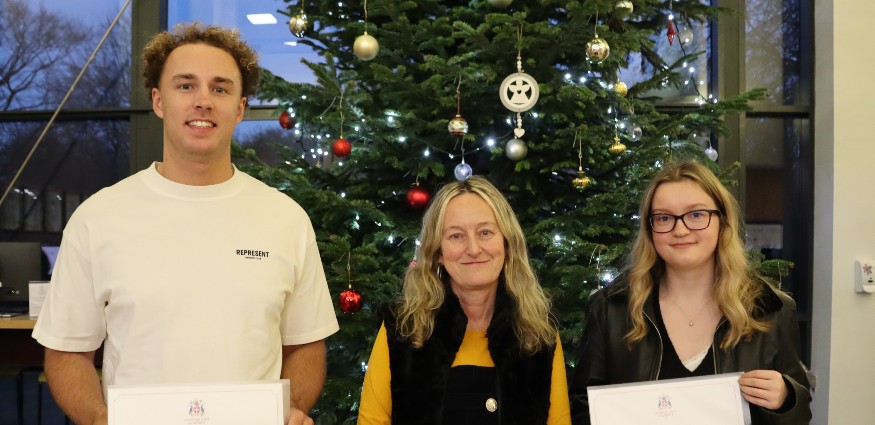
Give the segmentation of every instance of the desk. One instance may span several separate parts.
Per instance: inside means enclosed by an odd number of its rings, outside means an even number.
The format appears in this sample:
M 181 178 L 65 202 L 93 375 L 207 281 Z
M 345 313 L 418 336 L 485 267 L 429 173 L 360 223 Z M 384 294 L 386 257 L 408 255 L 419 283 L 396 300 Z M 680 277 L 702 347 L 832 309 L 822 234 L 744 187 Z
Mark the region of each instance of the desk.
M 0 329 L 33 329 L 35 325 L 36 321 L 36 317 L 31 317 L 26 314 L 21 315 L 8 318 L 0 318 Z

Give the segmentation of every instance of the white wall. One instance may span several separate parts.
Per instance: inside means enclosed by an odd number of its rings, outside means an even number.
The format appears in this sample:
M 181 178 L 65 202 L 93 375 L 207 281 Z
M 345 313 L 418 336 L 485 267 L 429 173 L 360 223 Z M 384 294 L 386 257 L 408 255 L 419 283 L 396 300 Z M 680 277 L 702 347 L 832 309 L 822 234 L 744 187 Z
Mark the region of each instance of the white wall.
M 815 0 L 815 186 L 812 343 L 812 371 L 817 375 L 817 386 L 814 396 L 814 424 L 872 424 L 875 418 L 875 294 L 856 294 L 853 288 L 853 263 L 856 258 L 875 258 L 875 59 L 871 56 L 875 50 L 875 3 L 870 0 Z

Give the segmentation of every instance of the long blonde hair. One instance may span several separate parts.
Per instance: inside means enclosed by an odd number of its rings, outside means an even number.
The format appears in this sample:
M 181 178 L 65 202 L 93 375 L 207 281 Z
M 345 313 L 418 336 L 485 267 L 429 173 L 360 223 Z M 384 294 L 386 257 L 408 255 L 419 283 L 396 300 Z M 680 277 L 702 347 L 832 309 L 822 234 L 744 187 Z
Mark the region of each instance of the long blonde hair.
M 442 187 L 435 196 L 424 215 L 419 239 L 420 245 L 415 265 L 408 268 L 405 274 L 401 297 L 396 309 L 399 336 L 409 341 L 412 346 L 419 348 L 430 338 L 434 329 L 436 314 L 444 302 L 449 285 L 449 278 L 445 272 L 440 275 L 438 259 L 440 255 L 442 228 L 445 211 L 450 200 L 465 193 L 477 194 L 489 205 L 496 217 L 498 228 L 505 241 L 505 263 L 499 281 L 514 304 L 513 327 L 522 351 L 531 354 L 555 343 L 557 330 L 550 312 L 550 303 L 536 278 L 530 265 L 523 232 L 511 207 L 499 190 L 483 177 L 473 176 L 464 182 L 452 182 Z
M 644 316 L 644 304 L 665 273 L 665 263 L 656 252 L 648 219 L 655 191 L 663 183 L 683 181 L 692 181 L 714 200 L 720 213 L 718 241 L 715 256 L 715 276 L 714 296 L 720 309 L 730 324 L 730 329 L 719 346 L 725 350 L 733 347 L 744 338 L 750 338 L 754 332 L 768 330 L 769 324 L 758 320 L 753 315 L 756 306 L 754 301 L 762 290 L 759 276 L 751 269 L 741 236 L 741 222 L 739 205 L 734 197 L 708 168 L 697 162 L 666 163 L 653 179 L 646 190 L 639 209 L 640 223 L 637 236 L 630 253 L 627 268 L 629 287 L 629 307 L 633 328 L 625 337 L 630 345 L 638 342 L 645 337 L 648 329 Z

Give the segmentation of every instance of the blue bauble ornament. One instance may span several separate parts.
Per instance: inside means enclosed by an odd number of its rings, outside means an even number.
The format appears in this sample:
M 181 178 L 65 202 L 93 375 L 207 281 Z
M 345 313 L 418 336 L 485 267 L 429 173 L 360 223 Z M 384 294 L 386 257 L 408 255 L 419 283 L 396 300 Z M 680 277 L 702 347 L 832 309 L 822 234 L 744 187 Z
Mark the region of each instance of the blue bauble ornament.
M 473 173 L 472 167 L 463 162 L 455 167 L 454 172 L 455 177 L 458 181 L 463 182 L 470 178 Z

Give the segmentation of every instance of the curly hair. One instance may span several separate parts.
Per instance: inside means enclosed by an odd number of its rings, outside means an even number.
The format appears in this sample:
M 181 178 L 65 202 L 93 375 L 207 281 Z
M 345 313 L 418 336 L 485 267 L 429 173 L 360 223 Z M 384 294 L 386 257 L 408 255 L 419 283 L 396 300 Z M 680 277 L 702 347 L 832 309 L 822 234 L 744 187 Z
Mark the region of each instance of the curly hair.
M 720 213 L 718 241 L 715 256 L 715 279 L 714 296 L 720 309 L 730 324 L 730 328 L 720 345 L 723 350 L 733 347 L 744 338 L 748 338 L 756 331 L 765 332 L 770 326 L 752 316 L 757 305 L 754 301 L 763 289 L 758 283 L 760 278 L 750 266 L 741 235 L 740 209 L 736 200 L 709 168 L 697 162 L 666 163 L 653 179 L 646 190 L 639 209 L 640 222 L 637 236 L 632 246 L 627 265 L 630 296 L 629 307 L 633 328 L 626 336 L 627 343 L 633 344 L 643 339 L 648 330 L 643 311 L 645 302 L 665 274 L 665 262 L 656 252 L 648 219 L 656 189 L 663 183 L 690 181 L 698 185 L 715 203 Z
M 408 268 L 405 274 L 401 298 L 397 306 L 399 336 L 418 349 L 429 339 L 434 329 L 436 313 L 443 304 L 449 284 L 449 276 L 443 272 L 443 280 L 438 273 L 443 219 L 450 200 L 462 194 L 471 193 L 478 195 L 486 202 L 495 214 L 499 230 L 505 240 L 505 264 L 499 280 L 504 286 L 514 306 L 514 330 L 522 352 L 532 354 L 555 343 L 557 330 L 550 311 L 550 302 L 537 280 L 530 265 L 523 231 L 511 207 L 499 190 L 483 177 L 474 176 L 463 182 L 454 182 L 441 187 L 425 213 L 419 238 L 420 244 L 416 265 Z
M 254 94 L 257 88 L 260 76 L 257 53 L 244 41 L 240 37 L 239 31 L 218 26 L 205 26 L 198 22 L 187 24 L 178 24 L 169 32 L 162 32 L 154 36 L 144 49 L 143 54 L 144 69 L 143 74 L 145 85 L 150 97 L 153 88 L 157 88 L 167 59 L 173 50 L 180 46 L 188 44 L 204 44 L 222 49 L 230 54 L 235 61 L 242 75 L 242 96 L 248 98 Z

